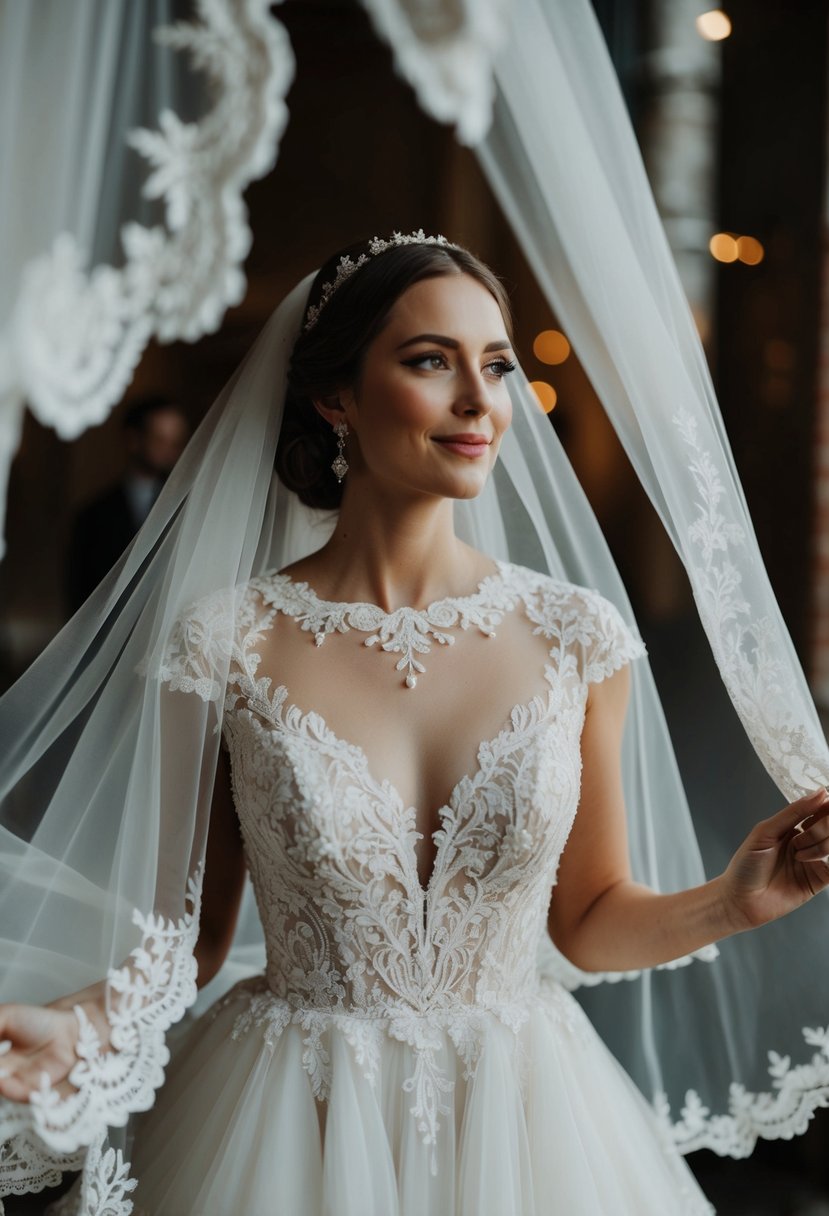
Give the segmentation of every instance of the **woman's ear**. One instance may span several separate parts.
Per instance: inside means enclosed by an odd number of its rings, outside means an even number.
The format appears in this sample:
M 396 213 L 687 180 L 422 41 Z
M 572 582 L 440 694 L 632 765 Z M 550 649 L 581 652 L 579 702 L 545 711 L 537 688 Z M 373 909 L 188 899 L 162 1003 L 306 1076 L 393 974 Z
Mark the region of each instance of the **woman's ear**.
M 345 391 L 340 393 L 312 399 L 312 403 L 317 411 L 333 428 L 339 422 L 347 420 L 346 413 L 346 404 L 349 394 Z

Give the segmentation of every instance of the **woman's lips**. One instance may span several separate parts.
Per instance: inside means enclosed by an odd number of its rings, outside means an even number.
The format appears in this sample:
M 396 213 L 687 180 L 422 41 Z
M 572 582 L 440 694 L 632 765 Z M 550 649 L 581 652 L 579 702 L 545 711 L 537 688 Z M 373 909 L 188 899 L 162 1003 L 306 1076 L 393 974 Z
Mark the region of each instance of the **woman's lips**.
M 479 458 L 485 453 L 490 443 L 484 439 L 479 440 L 463 439 L 436 439 L 435 441 L 445 448 L 468 458 Z

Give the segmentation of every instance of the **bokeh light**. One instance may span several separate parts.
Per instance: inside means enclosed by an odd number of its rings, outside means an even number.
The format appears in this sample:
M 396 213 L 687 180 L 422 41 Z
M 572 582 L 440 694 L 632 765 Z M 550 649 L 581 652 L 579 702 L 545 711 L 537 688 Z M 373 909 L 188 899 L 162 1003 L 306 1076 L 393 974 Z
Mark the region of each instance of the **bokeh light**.
M 763 261 L 764 255 L 764 248 L 760 241 L 753 237 L 749 236 L 741 236 L 736 240 L 737 254 L 740 261 L 748 265 L 756 265 Z
M 557 401 L 557 394 L 553 386 L 546 382 L 542 381 L 532 381 L 529 386 L 534 390 L 540 406 L 545 413 L 550 413 L 555 406 Z
M 570 344 L 566 337 L 559 331 L 550 329 L 541 332 L 537 335 L 533 343 L 533 353 L 539 361 L 549 365 L 557 365 L 563 363 L 569 357 L 571 350 Z
M 738 255 L 737 241 L 733 235 L 726 233 L 715 233 L 709 241 L 709 249 L 713 257 L 718 261 L 728 263 L 738 261 Z
M 716 233 L 710 238 L 709 249 L 713 257 L 720 262 L 731 263 L 739 261 L 746 265 L 752 266 L 757 265 L 763 261 L 765 253 L 762 243 L 754 237 L 746 235 L 738 236 L 732 233 Z
M 732 31 L 732 24 L 727 15 L 720 9 L 713 9 L 699 15 L 696 19 L 696 28 L 701 37 L 710 41 L 720 41 L 728 37 Z

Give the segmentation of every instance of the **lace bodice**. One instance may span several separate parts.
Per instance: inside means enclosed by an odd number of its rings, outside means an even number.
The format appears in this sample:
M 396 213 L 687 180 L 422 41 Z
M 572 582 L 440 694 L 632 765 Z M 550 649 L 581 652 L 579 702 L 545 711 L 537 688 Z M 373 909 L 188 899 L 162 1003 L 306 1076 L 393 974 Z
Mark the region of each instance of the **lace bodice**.
M 589 683 L 606 677 L 645 650 L 607 599 L 593 592 L 502 563 L 473 596 L 443 602 L 395 625 L 376 608 L 328 603 L 285 575 L 269 574 L 198 603 L 174 631 L 162 676 L 172 687 L 225 703 L 222 731 L 231 760 L 233 794 L 266 942 L 267 968 L 239 1032 L 264 1022 L 271 1036 L 293 1019 L 309 1030 L 307 1066 L 322 1097 L 326 1096 L 328 1062 L 319 1034 L 332 1020 L 343 1028 L 371 1072 L 373 1036 L 387 1031 L 416 1048 L 419 1068 L 407 1083 L 418 1094 L 413 1109 L 424 1135 L 434 1143 L 442 1084 L 429 1029 L 444 1024 L 469 1067 L 474 1064 L 481 1020 L 493 1015 L 517 1031 L 538 988 L 536 957 L 562 852 L 576 813 L 581 777 L 580 739 Z M 479 743 L 475 765 L 456 780 L 433 835 L 434 861 L 426 883 L 418 875 L 416 813 L 388 779 L 375 776 L 364 749 L 335 734 L 322 715 L 295 705 L 286 685 L 260 673 L 261 653 L 279 613 L 324 641 L 332 630 L 363 629 L 400 656 L 397 670 L 407 671 L 399 637 L 420 638 L 419 658 L 428 653 L 430 632 L 455 626 L 492 635 L 507 615 L 542 641 L 547 660 L 537 679 L 542 691 L 505 713 L 500 731 Z M 439 680 L 440 652 L 429 655 L 428 681 Z M 420 693 L 400 687 L 400 700 L 409 705 Z
M 278 612 L 289 616 L 321 641 L 332 628 L 378 629 L 377 608 L 362 625 L 354 605 L 331 605 L 285 575 L 265 574 L 230 594 L 208 597 L 193 609 L 173 638 L 165 675 L 172 685 L 214 699 L 224 694 L 223 736 L 231 758 L 233 793 L 266 940 L 268 987 L 292 1007 L 373 1015 L 416 1014 L 468 1005 L 502 1012 L 507 1018 L 536 987 L 535 959 L 559 862 L 576 811 L 580 782 L 580 737 L 589 681 L 601 680 L 644 649 L 609 602 L 596 593 L 502 562 L 474 596 L 441 603 L 437 621 L 454 622 L 490 633 L 507 613 L 523 613 L 524 628 L 545 639 L 543 690 L 505 714 L 502 729 L 478 745 L 476 766 L 456 780 L 433 833 L 434 861 L 427 883 L 418 874 L 416 813 L 389 780 L 375 777 L 364 749 L 336 735 L 319 713 L 299 709 L 285 686 L 260 673 L 260 648 Z M 224 690 L 214 677 L 223 657 L 228 674 Z M 434 680 L 441 655 L 434 654 L 428 678 Z M 433 610 L 420 614 L 426 638 Z M 405 702 L 420 693 L 401 690 Z

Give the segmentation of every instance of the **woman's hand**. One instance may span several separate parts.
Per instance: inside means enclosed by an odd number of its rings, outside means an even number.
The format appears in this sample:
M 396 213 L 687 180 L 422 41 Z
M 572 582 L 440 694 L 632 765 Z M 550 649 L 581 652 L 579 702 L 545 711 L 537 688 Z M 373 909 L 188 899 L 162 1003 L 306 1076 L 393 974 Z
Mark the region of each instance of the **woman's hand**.
M 727 913 L 736 931 L 756 927 L 778 918 L 800 906 L 829 885 L 829 793 L 822 788 L 796 801 L 755 827 L 737 851 L 722 876 L 723 892 Z
M 40 1088 L 43 1073 L 59 1091 L 69 1092 L 68 1076 L 77 1061 L 76 1049 L 79 1033 L 78 1019 L 72 1010 L 22 1004 L 1 1004 L 0 1009 L 0 1096 L 17 1102 L 28 1102 L 31 1093 Z

